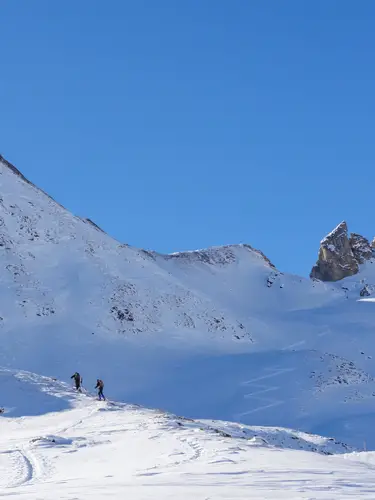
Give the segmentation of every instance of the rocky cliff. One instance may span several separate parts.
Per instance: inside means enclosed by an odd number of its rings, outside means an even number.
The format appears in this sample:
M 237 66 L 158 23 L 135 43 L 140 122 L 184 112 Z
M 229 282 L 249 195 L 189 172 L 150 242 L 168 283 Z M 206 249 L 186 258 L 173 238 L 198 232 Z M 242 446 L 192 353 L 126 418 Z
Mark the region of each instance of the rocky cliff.
M 359 270 L 359 266 L 373 257 L 374 240 L 371 246 L 367 239 L 359 234 L 353 233 L 349 236 L 346 222 L 343 221 L 330 233 L 321 241 L 317 263 L 312 269 L 309 277 L 324 281 L 337 281 L 349 276 L 357 274 Z

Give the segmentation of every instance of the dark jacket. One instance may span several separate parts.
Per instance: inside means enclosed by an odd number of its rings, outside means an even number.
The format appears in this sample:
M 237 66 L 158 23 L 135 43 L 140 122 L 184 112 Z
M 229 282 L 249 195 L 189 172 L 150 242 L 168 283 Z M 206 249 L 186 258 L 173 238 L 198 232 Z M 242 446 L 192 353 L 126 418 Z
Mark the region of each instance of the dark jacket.
M 71 379 L 74 379 L 76 384 L 79 385 L 82 383 L 82 379 L 79 373 L 77 372 L 75 372 L 71 377 Z
M 96 389 L 100 389 L 103 390 L 104 386 L 104 385 L 103 381 L 99 379 L 97 382 L 96 386 L 95 387 Z

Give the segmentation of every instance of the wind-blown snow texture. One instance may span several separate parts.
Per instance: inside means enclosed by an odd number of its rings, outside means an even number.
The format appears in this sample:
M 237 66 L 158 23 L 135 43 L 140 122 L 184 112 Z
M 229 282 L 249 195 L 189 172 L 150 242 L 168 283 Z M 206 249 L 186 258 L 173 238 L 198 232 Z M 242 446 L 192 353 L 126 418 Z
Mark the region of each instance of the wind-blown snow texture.
M 253 425 L 291 427 L 331 436 L 355 446 L 375 447 L 372 429 L 375 413 L 374 344 L 375 302 L 360 300 L 364 287 L 371 295 L 375 282 L 375 267 L 371 259 L 362 266 L 359 274 L 336 283 L 327 284 L 281 273 L 259 252 L 244 244 L 165 256 L 133 248 L 117 242 L 90 223 L 72 215 L 37 188 L 26 182 L 0 161 L 0 332 L 1 338 L 0 365 L 11 370 L 23 370 L 65 380 L 77 369 L 90 388 L 98 377 L 103 378 L 111 398 L 165 409 L 188 417 L 237 421 Z M 8 408 L 7 416 L 38 413 L 37 408 L 15 405 L 11 391 L 5 391 L 0 404 Z

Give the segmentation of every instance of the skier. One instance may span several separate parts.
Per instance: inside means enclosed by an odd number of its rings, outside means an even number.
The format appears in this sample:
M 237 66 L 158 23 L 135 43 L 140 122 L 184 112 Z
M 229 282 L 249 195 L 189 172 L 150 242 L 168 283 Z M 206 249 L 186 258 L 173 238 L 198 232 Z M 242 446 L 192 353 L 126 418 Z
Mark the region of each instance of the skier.
M 81 385 L 83 380 L 79 373 L 77 372 L 75 372 L 71 377 L 71 379 L 74 379 L 75 383 L 76 390 L 80 392 L 81 392 Z
M 97 385 L 96 383 L 95 389 L 98 389 L 98 396 L 99 400 L 103 400 L 102 399 L 105 401 L 106 400 L 104 394 L 103 395 L 104 384 L 102 380 L 101 379 L 97 379 Z

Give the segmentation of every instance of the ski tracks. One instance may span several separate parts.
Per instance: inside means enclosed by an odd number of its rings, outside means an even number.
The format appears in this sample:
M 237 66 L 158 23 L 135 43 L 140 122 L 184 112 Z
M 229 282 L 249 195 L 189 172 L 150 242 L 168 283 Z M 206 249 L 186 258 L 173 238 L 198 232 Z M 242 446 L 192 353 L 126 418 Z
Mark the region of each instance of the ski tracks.
M 29 445 L 19 448 L 0 452 L 0 457 L 7 456 L 7 462 L 2 475 L 2 478 L 7 478 L 4 482 L 0 480 L 0 485 L 6 488 L 15 488 L 43 480 L 49 476 L 50 469 L 45 460 L 36 455 Z
M 264 410 L 281 405 L 284 401 L 274 397 L 266 396 L 263 395 L 266 394 L 278 391 L 280 387 L 276 385 L 260 384 L 257 382 L 274 378 L 289 372 L 294 371 L 294 368 L 287 368 L 272 367 L 263 369 L 267 373 L 265 374 L 246 381 L 241 384 L 246 387 L 255 389 L 255 391 L 244 394 L 244 399 L 258 401 L 260 405 L 244 412 L 239 413 L 234 417 L 239 418 Z
M 0 472 L 1 470 L 0 485 L 3 488 L 12 488 L 23 484 L 31 477 L 31 473 L 28 462 L 24 458 L 23 454 L 17 449 L 13 450 L 8 450 L 0 452 Z
M 180 465 L 192 462 L 197 460 L 202 456 L 203 452 L 203 447 L 199 444 L 198 440 L 186 437 L 179 437 L 178 439 L 182 445 L 187 445 L 191 451 L 191 454 L 184 459 L 178 464 Z
M 199 440 L 190 435 L 190 431 L 177 431 L 174 437 L 180 445 L 179 448 L 168 454 L 167 458 L 171 460 L 167 463 L 159 464 L 149 468 L 145 469 L 137 474 L 137 476 L 149 476 L 163 474 L 184 466 L 193 463 L 201 458 L 205 451 L 203 447 L 199 442 Z M 178 435 L 182 432 L 187 435 Z M 176 459 L 174 457 L 182 457 Z
M 39 437 L 30 439 L 19 444 L 13 448 L 0 450 L 0 488 L 16 488 L 40 482 L 43 482 L 53 474 L 54 468 L 51 462 L 45 455 L 42 450 L 38 450 Z M 83 423 L 83 417 L 81 416 L 66 426 L 58 428 L 55 432 L 58 434 L 62 434 L 77 427 Z M 97 407 L 90 408 L 85 417 L 86 419 L 97 413 Z

